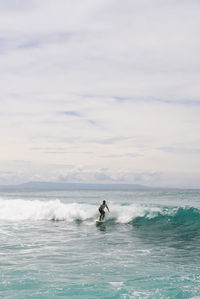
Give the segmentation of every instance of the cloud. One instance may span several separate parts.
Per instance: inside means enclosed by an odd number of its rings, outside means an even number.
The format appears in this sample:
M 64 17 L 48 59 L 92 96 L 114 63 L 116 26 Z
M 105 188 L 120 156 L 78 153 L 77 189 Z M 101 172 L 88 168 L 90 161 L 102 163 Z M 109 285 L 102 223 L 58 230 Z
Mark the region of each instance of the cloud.
M 105 155 L 104 157 L 112 159 L 115 158 L 113 159 L 124 158 L 135 158 L 140 156 L 144 156 L 140 154 L 129 153 L 125 153 L 123 154 L 115 154 Z
M 69 116 L 81 117 L 80 113 L 75 111 L 63 111 L 65 112 L 60 112 L 63 114 Z
M 190 177 L 194 178 L 199 176 L 198 150 L 200 146 L 198 133 L 200 128 L 199 114 L 200 100 L 199 72 L 200 68 L 199 55 L 200 42 L 198 38 L 200 22 L 198 13 L 200 6 L 198 1 L 168 1 L 127 0 L 125 4 L 120 1 L 92 0 L 76 1 L 69 0 L 51 1 L 15 1 L 0 1 L 1 26 L 0 31 L 0 80 L 1 86 L 0 111 L 1 141 L 1 153 L 0 162 L 2 171 L 16 173 L 16 177 L 9 179 L 21 182 L 28 179 L 41 178 L 45 180 L 57 180 L 62 176 L 72 180 L 94 182 L 101 178 L 108 182 L 115 181 L 146 183 L 156 185 L 158 181 L 164 185 L 173 184 L 173 176 L 178 185 L 188 184 L 187 170 L 190 169 Z M 29 167 L 13 162 L 19 160 L 30 161 Z M 72 173 L 65 173 L 64 165 L 72 165 Z M 102 166 L 108 170 L 101 172 Z M 150 176 L 154 172 L 158 176 Z
M 169 146 L 167 147 L 161 147 L 160 150 L 166 152 L 177 154 L 190 155 L 195 155 L 195 154 L 199 155 L 200 153 L 200 148 L 191 148 L 187 146 L 183 147 L 177 147 Z
M 18 1 L 14 0 L 9 0 L 5 1 L 1 0 L 0 3 L 0 9 L 1 13 L 15 13 L 32 9 L 34 6 L 34 1 L 30 0 L 31 1 L 22 0 Z
M 197 69 L 197 54 L 194 45 L 197 41 L 195 34 L 198 21 L 195 11 L 198 5 L 177 2 L 174 6 L 169 0 L 163 7 L 156 1 L 151 2 L 151 6 L 145 1 L 141 1 L 141 5 L 138 1 L 131 2 L 127 1 L 126 6 L 112 2 L 108 3 L 97 1 L 86 1 L 75 4 L 69 1 L 62 2 L 58 5 L 52 2 L 47 7 L 47 1 L 41 3 L 36 2 L 36 7 L 29 12 L 28 18 L 20 14 L 21 18 L 16 15 L 16 27 L 10 29 L 9 37 L 16 39 L 16 32 L 19 40 L 28 40 L 21 43 L 29 46 L 27 50 L 19 47 L 9 57 L 11 68 L 17 67 L 18 73 L 23 72 L 23 64 L 31 71 L 28 82 L 33 81 L 35 89 L 41 88 L 41 84 L 35 80 L 37 75 L 44 81 L 42 85 L 45 91 L 47 84 L 45 77 L 55 84 L 48 84 L 50 89 L 57 89 L 74 92 L 94 91 L 98 94 L 107 93 L 110 97 L 114 90 L 118 97 L 134 96 L 161 96 L 168 94 L 168 98 L 172 96 L 173 92 L 185 95 L 185 80 L 194 85 L 195 77 L 199 75 L 195 71 L 187 72 L 192 65 Z M 30 40 L 30 35 L 36 35 L 35 39 Z M 17 86 L 22 87 L 18 76 L 17 81 L 19 81 Z M 69 83 L 64 88 L 64 80 Z M 52 14 L 54 14 L 54 22 L 52 23 Z M 39 50 L 38 44 L 43 43 Z M 16 59 L 21 63 L 16 65 Z M 193 50 L 195 55 L 190 56 Z M 75 84 L 78 79 L 79 85 Z M 37 25 L 34 23 L 37 18 Z M 76 18 L 77 14 L 81 18 Z M 27 26 L 23 26 L 26 21 Z M 186 70 L 182 70 L 184 65 Z M 42 18 L 44 10 L 46 11 Z
M 198 99 L 194 100 L 190 99 L 177 99 L 169 98 L 171 99 L 162 98 L 158 98 L 144 97 L 146 98 L 139 97 L 141 98 L 117 97 L 116 96 L 113 98 L 122 103 L 126 101 L 133 102 L 147 102 L 160 103 L 172 105 L 177 105 L 194 106 L 199 106 L 200 104 L 200 100 Z

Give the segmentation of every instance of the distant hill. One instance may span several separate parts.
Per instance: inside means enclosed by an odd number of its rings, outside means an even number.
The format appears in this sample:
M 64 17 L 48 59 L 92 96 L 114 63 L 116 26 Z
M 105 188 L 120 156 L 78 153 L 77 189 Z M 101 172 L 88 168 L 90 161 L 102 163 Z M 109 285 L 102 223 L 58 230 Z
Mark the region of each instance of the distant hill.
M 99 189 L 104 190 L 125 190 L 146 189 L 150 189 L 151 187 L 135 184 L 93 184 L 73 183 L 69 183 L 49 182 L 39 182 L 35 181 L 37 182 L 29 182 L 21 184 L 15 185 L 0 185 L 0 189 L 19 189 L 32 190 L 30 189 L 37 190 L 95 190 Z

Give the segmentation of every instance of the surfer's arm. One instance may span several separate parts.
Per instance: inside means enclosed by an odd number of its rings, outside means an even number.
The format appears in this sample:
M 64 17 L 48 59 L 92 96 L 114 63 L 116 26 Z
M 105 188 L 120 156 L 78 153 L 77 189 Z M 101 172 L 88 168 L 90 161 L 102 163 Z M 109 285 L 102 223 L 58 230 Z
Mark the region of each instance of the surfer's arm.
M 106 207 L 108 211 L 109 213 L 110 211 L 107 205 L 106 206 Z

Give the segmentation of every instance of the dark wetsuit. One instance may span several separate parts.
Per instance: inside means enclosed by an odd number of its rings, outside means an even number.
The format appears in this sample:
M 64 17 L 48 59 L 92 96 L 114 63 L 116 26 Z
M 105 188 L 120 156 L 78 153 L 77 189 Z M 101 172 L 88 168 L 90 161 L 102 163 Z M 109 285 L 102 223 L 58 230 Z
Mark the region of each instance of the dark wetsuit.
M 99 211 L 100 213 L 104 212 L 104 210 L 106 206 L 106 204 L 101 204 L 100 208 L 99 206 Z
M 105 213 L 104 209 L 107 208 L 108 210 L 109 211 L 108 207 L 106 203 L 104 204 L 103 202 L 99 208 L 100 215 L 99 220 L 100 221 L 104 219 Z

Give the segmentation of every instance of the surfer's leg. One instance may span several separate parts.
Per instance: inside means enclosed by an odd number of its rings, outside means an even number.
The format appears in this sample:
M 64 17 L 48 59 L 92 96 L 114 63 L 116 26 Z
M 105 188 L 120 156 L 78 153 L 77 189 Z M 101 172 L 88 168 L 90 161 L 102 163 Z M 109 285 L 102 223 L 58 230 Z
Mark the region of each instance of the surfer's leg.
M 99 219 L 100 222 L 102 219 L 102 211 L 103 210 L 99 209 L 100 214 Z

